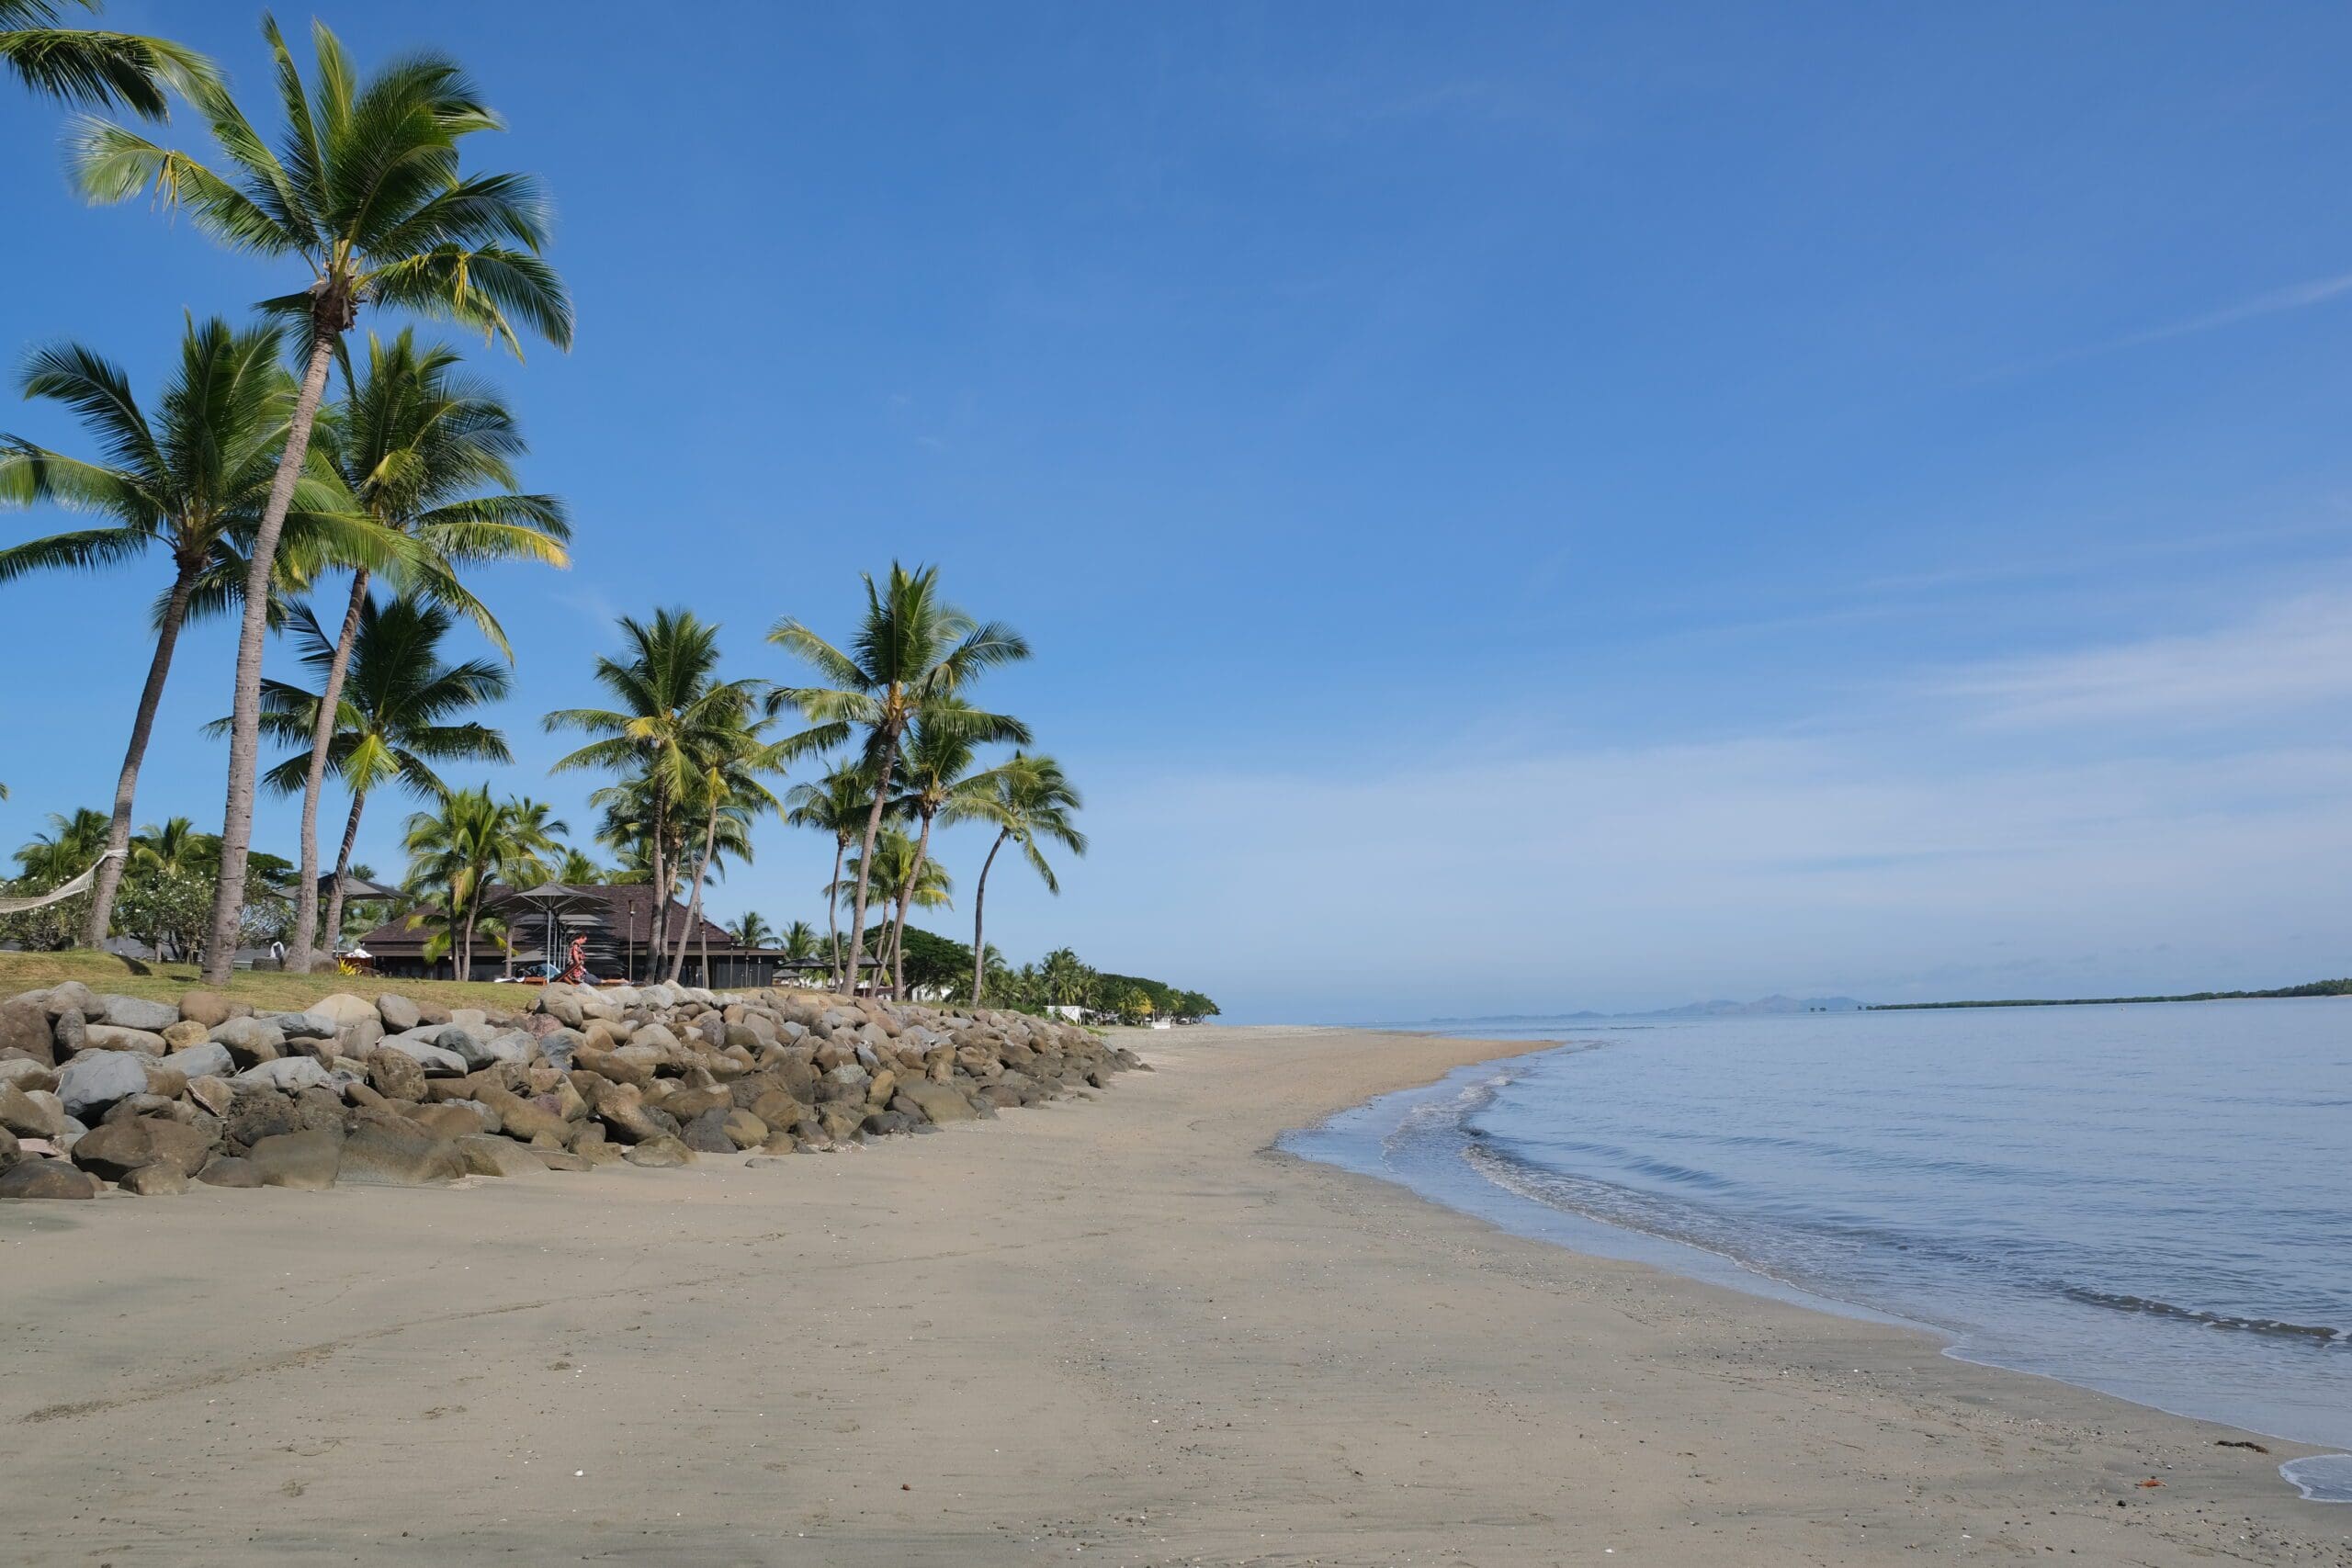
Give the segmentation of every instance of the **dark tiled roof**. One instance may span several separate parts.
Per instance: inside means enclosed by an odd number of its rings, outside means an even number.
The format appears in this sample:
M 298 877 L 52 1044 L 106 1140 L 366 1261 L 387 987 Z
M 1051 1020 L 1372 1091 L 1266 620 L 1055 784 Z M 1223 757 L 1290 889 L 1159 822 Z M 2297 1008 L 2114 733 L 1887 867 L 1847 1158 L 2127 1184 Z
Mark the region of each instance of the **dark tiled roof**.
M 650 935 L 655 898 L 650 885 L 575 886 L 569 889 L 575 899 L 559 908 L 560 913 L 591 913 L 603 919 L 612 939 L 644 942 Z M 359 943 L 379 958 L 419 954 L 432 933 L 430 926 L 410 927 L 404 914 L 364 935 Z M 502 909 L 520 947 L 526 943 L 535 948 L 541 929 L 539 910 L 526 900 Z M 698 953 L 706 936 L 712 956 L 739 953 L 733 938 L 724 928 L 705 918 L 692 942 Z M 685 904 L 673 898 L 670 903 L 669 933 L 672 941 L 686 918 Z M 488 891 L 488 905 L 494 908 L 512 898 L 515 890 L 493 884 Z

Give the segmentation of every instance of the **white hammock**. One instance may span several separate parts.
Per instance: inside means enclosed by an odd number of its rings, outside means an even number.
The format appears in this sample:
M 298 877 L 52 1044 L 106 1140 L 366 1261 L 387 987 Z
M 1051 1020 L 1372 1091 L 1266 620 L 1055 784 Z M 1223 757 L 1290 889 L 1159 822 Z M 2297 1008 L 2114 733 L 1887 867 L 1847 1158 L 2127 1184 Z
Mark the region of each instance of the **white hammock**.
M 83 873 L 68 882 L 40 895 L 27 897 L 0 897 L 0 916 L 17 914 L 37 909 L 60 902 L 86 891 L 93 886 L 97 870 L 106 860 L 123 856 L 127 852 L 120 850 L 107 850 Z

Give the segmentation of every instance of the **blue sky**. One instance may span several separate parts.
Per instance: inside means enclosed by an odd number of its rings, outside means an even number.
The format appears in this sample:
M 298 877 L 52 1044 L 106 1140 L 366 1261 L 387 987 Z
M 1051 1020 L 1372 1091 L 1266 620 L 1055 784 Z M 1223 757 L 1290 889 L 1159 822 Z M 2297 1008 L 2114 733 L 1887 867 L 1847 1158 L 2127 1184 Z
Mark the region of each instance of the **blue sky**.
M 760 634 L 784 614 L 845 633 L 861 570 L 935 560 L 956 600 L 1027 631 L 1039 658 L 980 692 L 1027 718 L 1088 791 L 1096 851 L 1053 901 L 1017 874 L 991 880 L 991 934 L 1018 960 L 1066 941 L 1097 964 L 1204 987 L 1240 1019 L 1370 1018 L 1661 1004 L 1780 989 L 1906 998 L 2279 983 L 2345 971 L 2352 690 L 2352 215 L 2339 195 L 2352 118 L 2338 79 L 2352 23 L 2333 6 L 1993 6 L 1903 15 L 1874 6 L 701 6 L 650 29 L 640 7 L 416 3 L 326 13 L 363 60 L 428 43 L 465 59 L 513 123 L 480 160 L 546 176 L 582 321 L 576 350 L 500 366 L 535 444 L 527 478 L 575 507 L 577 567 L 485 580 L 519 652 L 507 786 L 587 816 L 536 716 L 580 702 L 614 615 L 683 603 L 720 622 L 741 673 L 790 674 Z M 155 382 L 184 310 L 236 312 L 288 279 L 145 209 L 85 209 L 60 174 L 56 110 L 0 92 L 0 348 L 78 336 Z M 144 654 L 136 623 L 162 566 L 0 589 L 11 660 L 0 840 L 108 793 Z M 227 708 L 229 640 L 216 629 L 184 645 L 139 813 L 218 818 L 223 756 L 194 730 Z M 819 919 L 826 847 L 771 826 L 717 907 Z M 249 7 L 118 0 L 109 16 L 207 47 L 250 89 L 266 77 Z M 392 871 L 401 806 L 373 804 L 361 857 Z M 72 426 L 10 399 L 0 426 L 70 447 Z M 258 840 L 290 853 L 292 811 L 271 807 Z M 944 858 L 967 880 L 982 845 L 956 837 Z

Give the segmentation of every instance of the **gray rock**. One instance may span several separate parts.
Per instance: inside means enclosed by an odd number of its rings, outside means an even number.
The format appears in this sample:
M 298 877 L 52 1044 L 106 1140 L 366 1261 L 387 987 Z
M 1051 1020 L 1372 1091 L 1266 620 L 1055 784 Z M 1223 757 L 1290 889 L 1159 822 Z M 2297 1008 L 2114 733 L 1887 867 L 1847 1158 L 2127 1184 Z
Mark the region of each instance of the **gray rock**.
M 0 1199 L 51 1200 L 96 1198 L 100 1185 L 95 1178 L 62 1161 L 37 1158 L 17 1162 L 0 1173 Z
M 426 1092 L 424 1066 L 413 1056 L 397 1048 L 380 1046 L 366 1057 L 369 1082 L 376 1091 L 389 1100 L 405 1101 L 422 1101 Z
M 340 1133 L 326 1129 L 313 1129 L 262 1138 L 252 1146 L 246 1161 L 259 1176 L 263 1185 L 317 1190 L 334 1186 L 345 1140 Z M 212 1165 L 207 1165 L 204 1179 L 211 1182 Z
M 311 1015 L 326 1017 L 339 1029 L 363 1021 L 376 1021 L 379 1016 L 377 1004 L 349 993 L 334 993 L 311 1004 L 306 1011 Z
M 337 1035 L 336 1051 L 338 1055 L 355 1058 L 364 1058 L 384 1036 L 385 1030 L 372 1012 L 366 1019 L 344 1025 Z
M 102 1005 L 98 998 L 88 987 L 78 981 L 69 981 L 51 988 L 42 995 L 42 1005 L 52 1021 L 69 1011 L 80 1014 L 85 1020 L 101 1015 Z
M 395 993 L 387 993 L 376 998 L 376 1009 L 383 1027 L 390 1032 L 403 1032 L 417 1028 L 422 1021 L 417 1004 L 407 998 Z
M 438 1044 L 460 1057 L 469 1070 L 479 1070 L 503 1063 L 526 1065 L 536 1054 L 537 1044 L 533 1036 L 516 1030 L 487 1033 L 470 1027 L 453 1024 L 439 1032 Z
M 266 1088 L 290 1092 L 311 1088 L 332 1089 L 333 1077 L 316 1059 L 306 1056 L 293 1056 L 261 1063 L 236 1075 L 231 1081 L 239 1088 Z
M 228 1077 L 234 1069 L 234 1063 L 231 1053 L 225 1046 L 207 1041 L 176 1052 L 165 1058 L 165 1065 L 186 1075 L 191 1081 L 203 1077 Z
M 543 989 L 538 1001 L 539 1009 L 568 1028 L 579 1029 L 584 1026 L 586 1019 L 578 990 L 569 986 L 549 985 Z
M 680 1136 L 686 1147 L 698 1153 L 730 1154 L 738 1147 L 729 1135 L 726 1123 L 729 1112 L 715 1107 L 702 1111 L 685 1123 Z
M 195 1127 L 166 1119 L 134 1117 L 96 1127 L 76 1141 L 71 1155 L 74 1164 L 106 1179 L 119 1181 L 141 1168 L 162 1162 L 185 1174 L 201 1168 L 211 1154 L 211 1139 Z
M 109 1025 L 157 1034 L 181 1020 L 180 1009 L 173 1004 L 119 995 L 107 995 L 99 998 L 99 1011 L 92 1017 Z
M 84 1049 L 86 1025 L 85 1015 L 78 1010 L 69 1010 L 57 1015 L 52 1024 L 53 1052 L 57 1059 L 68 1058 Z
M 334 1040 L 338 1033 L 339 1024 L 333 1018 L 312 1011 L 272 1014 L 264 1021 L 276 1026 L 287 1040 L 309 1039 L 315 1040 Z
M 894 1102 L 904 1100 L 931 1122 L 941 1123 L 975 1120 L 980 1114 L 965 1096 L 951 1085 L 923 1080 L 913 1080 L 901 1085 Z
M 440 1029 L 422 1029 L 406 1033 L 388 1036 L 379 1043 L 378 1051 L 390 1050 L 407 1055 L 416 1062 L 428 1076 L 464 1076 L 468 1070 L 465 1059 L 455 1052 L 444 1049 L 435 1043 L 440 1032 Z
M 120 1099 L 148 1091 L 148 1067 L 152 1059 L 133 1053 L 100 1050 L 85 1052 L 69 1061 L 61 1072 L 58 1096 L 67 1115 L 91 1121 Z

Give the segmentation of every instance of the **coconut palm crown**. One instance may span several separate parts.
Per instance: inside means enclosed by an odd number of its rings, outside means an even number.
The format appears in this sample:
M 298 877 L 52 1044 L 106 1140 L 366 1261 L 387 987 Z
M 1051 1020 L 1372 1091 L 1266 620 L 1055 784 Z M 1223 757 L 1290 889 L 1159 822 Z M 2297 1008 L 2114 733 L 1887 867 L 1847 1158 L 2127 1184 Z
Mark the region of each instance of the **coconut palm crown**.
M 86 107 L 120 107 L 152 120 L 168 119 L 169 93 L 218 87 L 218 74 L 210 62 L 198 52 L 164 39 L 57 25 L 68 15 L 57 0 L 0 0 L 0 64 L 33 91 Z M 101 11 L 100 0 L 73 0 L 86 14 Z

